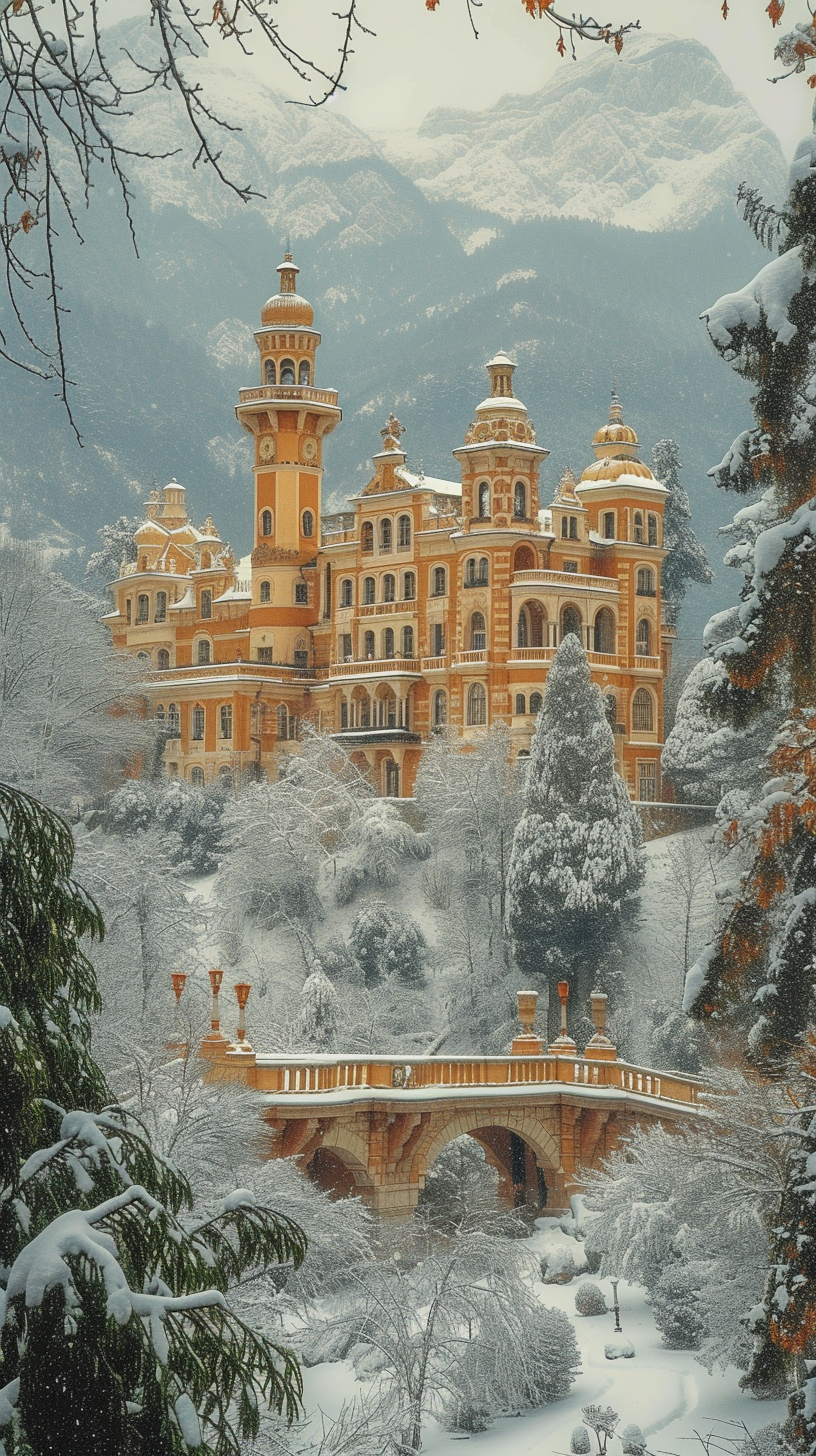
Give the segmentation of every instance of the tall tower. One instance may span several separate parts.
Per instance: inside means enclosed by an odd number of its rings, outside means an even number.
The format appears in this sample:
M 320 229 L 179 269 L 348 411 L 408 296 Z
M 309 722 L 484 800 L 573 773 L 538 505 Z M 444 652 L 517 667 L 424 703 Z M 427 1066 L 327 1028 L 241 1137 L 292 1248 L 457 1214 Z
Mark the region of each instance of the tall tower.
M 462 468 L 462 510 L 471 531 L 492 531 L 506 529 L 539 532 L 538 512 L 539 508 L 538 468 L 549 452 L 535 443 L 535 431 L 528 419 L 526 406 L 513 395 L 513 374 L 516 366 L 502 350 L 486 366 L 490 381 L 490 395 L 476 407 L 476 418 L 467 431 L 465 446 L 452 451 Z
M 254 544 L 252 555 L 252 603 L 249 615 L 250 657 L 264 661 L 308 666 L 308 628 L 318 621 L 319 594 L 317 564 L 320 530 L 323 439 L 342 418 L 335 391 L 315 388 L 316 353 L 322 337 L 312 326 L 315 315 L 311 305 L 295 291 L 298 268 L 288 252 L 279 268 L 280 290 L 263 305 L 260 330 L 254 334 L 260 355 L 261 387 L 241 389 L 236 414 L 241 425 L 253 435 L 255 491 Z

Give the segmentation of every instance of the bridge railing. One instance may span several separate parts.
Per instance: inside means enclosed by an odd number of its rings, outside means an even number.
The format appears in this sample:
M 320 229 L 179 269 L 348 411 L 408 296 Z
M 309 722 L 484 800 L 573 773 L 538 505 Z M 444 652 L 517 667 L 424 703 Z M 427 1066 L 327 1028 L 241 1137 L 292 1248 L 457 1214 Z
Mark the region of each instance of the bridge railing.
M 606 1089 L 678 1103 L 697 1104 L 701 1083 L 695 1079 L 675 1073 L 639 1067 L 622 1062 L 546 1055 L 542 1057 L 427 1058 L 410 1061 L 405 1057 L 351 1057 L 321 1056 L 298 1058 L 259 1055 L 254 1058 L 254 1085 L 263 1092 L 283 1096 L 344 1092 L 362 1089 L 407 1093 L 426 1091 L 431 1094 L 449 1089 L 481 1088 L 498 1091 L 509 1086 L 530 1086 L 556 1083 L 565 1087 Z M 245 1052 L 233 1054 L 246 1065 Z

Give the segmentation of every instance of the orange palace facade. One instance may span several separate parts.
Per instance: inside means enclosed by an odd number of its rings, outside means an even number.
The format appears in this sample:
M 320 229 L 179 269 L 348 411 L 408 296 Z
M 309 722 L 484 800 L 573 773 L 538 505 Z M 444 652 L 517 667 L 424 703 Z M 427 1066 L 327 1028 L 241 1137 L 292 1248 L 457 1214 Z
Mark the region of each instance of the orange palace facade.
M 577 480 L 567 471 L 548 507 L 541 507 L 539 473 L 547 454 L 513 389 L 514 363 L 501 352 L 487 366 L 489 390 L 455 455 L 462 480 L 435 480 L 408 468 L 396 419 L 386 424 L 371 480 L 341 515 L 321 515 L 324 439 L 341 421 L 337 392 L 315 385 L 318 334 L 311 305 L 296 292 L 297 268 L 288 254 L 280 269 L 280 291 L 265 304 L 258 333 L 261 384 L 241 390 L 236 415 L 254 444 L 254 546 L 250 555 L 237 561 L 209 518 L 197 529 L 188 518 L 184 488 L 175 482 L 152 493 L 136 535 L 137 557 L 111 586 L 114 608 L 106 617 L 117 647 L 144 659 L 151 711 L 164 730 L 164 771 L 197 784 L 248 774 L 275 776 L 281 752 L 296 752 L 304 720 L 337 737 L 385 795 L 410 796 L 423 747 L 434 733 L 452 728 L 466 746 L 499 722 L 509 725 L 514 753 L 527 753 L 553 653 L 563 636 L 573 631 L 583 643 L 614 728 L 618 767 L 634 799 L 660 799 L 664 675 L 668 671 L 673 631 L 661 621 L 662 530 L 667 491 L 638 458 L 638 442 L 614 395 L 609 420 L 593 437 L 594 460 Z

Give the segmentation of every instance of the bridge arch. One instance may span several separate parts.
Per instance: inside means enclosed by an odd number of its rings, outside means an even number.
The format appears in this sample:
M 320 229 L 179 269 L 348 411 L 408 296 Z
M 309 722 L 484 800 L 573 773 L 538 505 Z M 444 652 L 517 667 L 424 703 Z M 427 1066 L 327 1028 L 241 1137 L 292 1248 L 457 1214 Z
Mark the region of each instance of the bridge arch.
M 359 1195 L 369 1201 L 374 1184 L 368 1164 L 368 1149 L 366 1140 L 346 1125 L 331 1123 L 306 1161 L 306 1170 L 309 1176 L 317 1185 L 335 1196 L 350 1196 Z
M 545 1174 L 555 1175 L 560 1171 L 561 1162 L 558 1138 L 546 1126 L 541 1117 L 523 1109 L 471 1108 L 454 1107 L 442 1123 L 435 1121 L 415 1151 L 410 1170 L 410 1181 L 422 1187 L 428 1168 L 447 1144 L 463 1134 L 474 1136 L 490 1153 L 494 1151 L 490 1143 L 478 1137 L 478 1133 L 496 1129 L 517 1134 L 531 1149 L 539 1166 Z

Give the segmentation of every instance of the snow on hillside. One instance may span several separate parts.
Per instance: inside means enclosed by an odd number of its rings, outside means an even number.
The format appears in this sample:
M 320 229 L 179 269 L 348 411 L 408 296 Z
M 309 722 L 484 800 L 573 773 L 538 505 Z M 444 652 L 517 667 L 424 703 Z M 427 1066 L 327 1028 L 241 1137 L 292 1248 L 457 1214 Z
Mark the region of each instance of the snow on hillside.
M 745 179 L 773 199 L 784 185 L 784 169 L 779 143 L 742 95 L 736 92 L 710 52 L 696 41 L 650 35 L 628 42 L 621 60 L 608 50 L 568 66 L 534 95 L 508 96 L 486 112 L 432 111 L 417 132 L 384 132 L 377 134 L 386 156 L 434 202 L 461 204 L 515 223 L 543 217 L 578 217 L 646 231 L 685 229 L 732 200 L 738 183 Z

